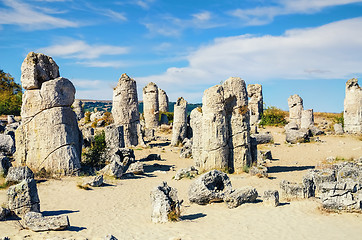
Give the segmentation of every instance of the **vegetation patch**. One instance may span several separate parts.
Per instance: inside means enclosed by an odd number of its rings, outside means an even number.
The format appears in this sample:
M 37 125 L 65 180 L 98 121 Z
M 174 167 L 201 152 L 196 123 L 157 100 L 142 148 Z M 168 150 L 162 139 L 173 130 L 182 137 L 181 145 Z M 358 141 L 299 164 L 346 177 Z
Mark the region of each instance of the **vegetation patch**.
M 285 126 L 287 123 L 286 119 L 285 119 L 287 115 L 287 112 L 280 109 L 276 107 L 273 106 L 265 108 L 261 117 L 261 120 L 259 125 L 264 126 Z
M 103 130 L 101 133 L 95 135 L 93 144 L 91 142 L 91 146 L 82 153 L 83 157 L 82 160 L 82 164 L 89 166 L 97 168 L 95 169 L 100 169 L 104 167 L 106 163 L 106 161 L 105 155 L 106 149 L 105 134 Z

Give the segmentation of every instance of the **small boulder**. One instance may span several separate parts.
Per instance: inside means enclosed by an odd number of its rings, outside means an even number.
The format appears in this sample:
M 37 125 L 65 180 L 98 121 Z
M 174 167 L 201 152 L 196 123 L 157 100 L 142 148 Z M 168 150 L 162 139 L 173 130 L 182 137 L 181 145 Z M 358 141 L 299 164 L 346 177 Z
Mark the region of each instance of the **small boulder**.
M 230 208 L 235 208 L 243 204 L 244 203 L 248 203 L 255 202 L 258 195 L 258 194 L 255 188 L 249 187 L 243 187 L 245 188 L 241 188 L 233 190 L 225 195 L 223 199 L 226 203 L 229 209 Z
M 257 134 L 252 134 L 251 136 L 255 138 L 257 142 L 257 144 L 262 144 L 271 143 L 275 140 L 273 140 L 273 136 L 269 133 L 261 133 Z
M 136 175 L 143 175 L 144 173 L 144 164 L 140 162 L 133 162 L 135 163 L 131 163 L 128 168 L 126 172 L 127 173 L 132 173 Z
M 163 182 L 162 184 L 158 186 L 153 190 L 151 191 L 152 213 L 151 218 L 153 223 L 164 223 L 170 221 L 178 221 L 180 214 L 180 203 L 177 196 L 177 190 L 167 185 L 167 182 Z
M 286 141 L 289 143 L 295 144 L 296 143 L 302 143 L 307 142 L 309 141 L 310 131 L 309 129 L 303 129 L 299 130 L 290 130 L 286 131 Z
M 300 198 L 304 198 L 305 194 L 304 193 L 304 189 L 303 184 L 288 182 L 290 181 L 283 180 L 280 184 L 280 188 L 281 188 L 285 197 Z
M 92 179 L 86 183 L 88 185 L 94 187 L 98 187 L 102 186 L 104 182 L 103 175 L 97 175 L 99 176 L 92 177 Z
M 60 215 L 62 216 L 48 216 L 44 217 L 41 213 L 37 212 L 29 212 L 25 214 L 23 221 L 25 226 L 29 229 L 36 232 L 44 231 L 48 231 L 63 230 L 70 226 L 68 216 Z
M 198 178 L 190 185 L 188 193 L 189 198 L 190 202 L 195 203 L 202 205 L 207 204 L 213 201 L 222 201 L 225 195 L 231 191 L 232 186 L 229 177 L 224 173 L 220 171 L 216 170 L 212 170 L 202 175 Z
M 32 179 L 34 178 L 34 174 L 31 170 L 31 169 L 26 166 L 22 166 L 18 167 L 10 167 L 7 174 L 6 178 L 6 182 L 20 182 L 24 180 L 25 179 Z
M 40 203 L 36 183 L 34 179 L 25 179 L 20 183 L 16 185 L 10 187 L 7 192 L 9 210 L 17 214 L 23 215 L 24 214 L 31 211 L 36 212 L 40 212 Z
M 14 154 L 15 150 L 15 143 L 13 137 L 9 135 L 4 134 L 0 134 L 0 152 L 3 152 L 9 154 Z
M 267 190 L 265 191 L 264 192 L 263 197 L 263 201 L 267 204 L 269 204 L 276 207 L 277 205 L 278 207 L 280 203 L 279 202 L 279 192 L 276 190 Z
M 260 178 L 268 178 L 268 174 L 267 171 L 268 171 L 267 167 L 259 165 L 259 166 L 255 167 L 257 166 L 252 166 L 249 170 L 249 174 L 252 176 L 256 176 Z

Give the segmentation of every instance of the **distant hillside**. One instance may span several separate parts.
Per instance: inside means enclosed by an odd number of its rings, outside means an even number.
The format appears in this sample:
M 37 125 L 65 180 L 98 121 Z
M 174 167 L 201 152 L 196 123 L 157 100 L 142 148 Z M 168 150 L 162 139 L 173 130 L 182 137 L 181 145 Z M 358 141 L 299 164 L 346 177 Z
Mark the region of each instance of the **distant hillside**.
M 81 99 L 81 100 L 84 104 L 84 111 L 88 111 L 91 112 L 96 108 L 101 111 L 106 111 L 111 112 L 112 106 L 112 101 L 110 100 L 95 100 Z M 201 103 L 193 104 L 191 104 L 191 103 L 187 105 L 187 111 L 189 115 L 190 113 L 194 108 L 201 107 L 202 105 Z M 173 113 L 174 109 L 175 102 L 170 102 L 169 105 L 169 111 Z M 143 113 L 143 102 L 139 102 L 139 112 L 142 113 Z

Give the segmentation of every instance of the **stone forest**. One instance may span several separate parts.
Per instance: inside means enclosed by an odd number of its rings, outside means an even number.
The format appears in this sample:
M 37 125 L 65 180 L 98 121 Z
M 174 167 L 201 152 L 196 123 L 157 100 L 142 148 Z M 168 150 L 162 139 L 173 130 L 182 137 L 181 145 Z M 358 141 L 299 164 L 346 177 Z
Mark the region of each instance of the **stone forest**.
M 362 90 L 355 78 L 346 81 L 343 120 L 335 121 L 326 114 L 316 113 L 311 109 L 304 109 L 302 97 L 296 94 L 285 100 L 290 108 L 288 112 L 278 110 L 283 120 L 273 126 L 263 123 L 270 109 L 264 109 L 262 84 L 247 84 L 241 77 L 231 77 L 205 90 L 202 99 L 202 106 L 188 112 L 188 100 L 179 95 L 171 114 L 167 93 L 152 82 L 142 88 L 143 112 L 139 113 L 139 103 L 136 80 L 122 73 L 114 90 L 111 113 L 96 109 L 91 112 L 84 112 L 82 100 L 75 99 L 76 90 L 70 79 L 60 76 L 59 67 L 52 58 L 43 54 L 30 52 L 23 61 L 21 68 L 21 83 L 24 90 L 20 117 L 8 116 L 0 124 L 0 172 L 1 176 L 0 201 L 0 239 L 241 239 L 246 231 L 252 232 L 252 239 L 266 239 L 270 232 L 281 235 L 279 239 L 287 239 L 291 236 L 296 239 L 356 239 L 362 235 Z

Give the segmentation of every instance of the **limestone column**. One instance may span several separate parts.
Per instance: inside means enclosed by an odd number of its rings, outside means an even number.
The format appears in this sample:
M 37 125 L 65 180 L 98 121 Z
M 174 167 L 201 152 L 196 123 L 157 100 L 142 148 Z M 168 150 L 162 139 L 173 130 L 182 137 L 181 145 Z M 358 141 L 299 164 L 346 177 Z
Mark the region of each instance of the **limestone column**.
M 301 120 L 303 108 L 303 101 L 301 97 L 299 95 L 295 94 L 296 95 L 293 95 L 288 98 L 289 114 L 289 122 L 292 123 L 296 123 L 299 128 L 300 128 L 301 124 Z
M 174 107 L 174 116 L 172 132 L 171 146 L 176 146 L 180 143 L 186 138 L 187 132 L 187 101 L 183 99 L 185 98 L 179 97 Z
M 114 88 L 113 93 L 112 115 L 113 115 L 115 125 L 123 126 L 124 134 L 124 143 L 126 147 L 136 146 L 139 144 L 143 144 L 142 135 L 139 130 L 140 120 L 138 105 L 137 85 L 135 80 L 131 78 L 125 73 L 121 75 L 121 76 L 116 87 Z
M 148 129 L 155 129 L 158 127 L 159 115 L 159 105 L 158 92 L 158 88 L 156 84 L 152 82 L 148 83 L 143 89 L 143 106 L 144 112 L 145 128 Z
M 168 97 L 165 91 L 159 88 L 158 90 L 159 106 L 159 112 L 169 112 L 169 102 Z
M 309 110 L 304 110 L 302 111 L 301 120 L 301 129 L 307 129 L 313 126 L 314 126 L 314 120 L 313 109 L 307 109 Z
M 362 90 L 360 86 L 358 84 L 358 79 L 354 78 L 347 81 L 346 84 L 344 104 L 344 131 L 348 133 L 361 133 L 362 131 Z
M 250 118 L 250 125 L 256 125 L 259 121 L 263 112 L 263 103 L 262 86 L 259 84 L 248 84 L 247 89 L 248 95 L 250 99 L 249 100 Z

